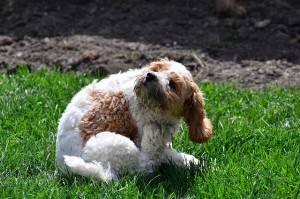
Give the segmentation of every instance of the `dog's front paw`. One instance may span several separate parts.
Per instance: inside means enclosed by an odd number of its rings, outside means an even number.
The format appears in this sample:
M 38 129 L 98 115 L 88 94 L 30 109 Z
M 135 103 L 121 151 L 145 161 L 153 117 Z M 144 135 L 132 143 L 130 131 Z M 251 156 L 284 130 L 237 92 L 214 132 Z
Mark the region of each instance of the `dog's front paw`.
M 201 164 L 200 160 L 196 158 L 192 155 L 186 154 L 184 154 L 184 164 L 189 166 L 189 165 L 193 164 L 191 165 L 199 165 Z

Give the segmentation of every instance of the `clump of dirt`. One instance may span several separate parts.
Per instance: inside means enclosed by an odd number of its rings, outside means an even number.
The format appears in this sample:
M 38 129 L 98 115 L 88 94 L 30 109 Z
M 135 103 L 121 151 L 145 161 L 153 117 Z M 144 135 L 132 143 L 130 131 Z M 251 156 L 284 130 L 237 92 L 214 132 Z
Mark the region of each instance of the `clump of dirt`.
M 154 60 L 165 57 L 181 62 L 188 67 L 198 81 L 234 81 L 243 86 L 260 87 L 271 84 L 286 86 L 291 85 L 300 86 L 300 5 L 298 0 L 287 0 L 239 1 L 247 11 L 246 17 L 228 17 L 218 16 L 214 1 L 198 1 L 194 0 L 184 1 L 131 0 L 127 1 L 79 0 L 53 1 L 21 0 L 8 0 L 0 5 L 0 68 L 6 72 L 13 72 L 19 64 L 26 63 L 33 70 L 42 66 L 50 68 L 56 65 L 64 71 L 75 70 L 87 73 L 114 73 L 132 68 L 141 67 Z

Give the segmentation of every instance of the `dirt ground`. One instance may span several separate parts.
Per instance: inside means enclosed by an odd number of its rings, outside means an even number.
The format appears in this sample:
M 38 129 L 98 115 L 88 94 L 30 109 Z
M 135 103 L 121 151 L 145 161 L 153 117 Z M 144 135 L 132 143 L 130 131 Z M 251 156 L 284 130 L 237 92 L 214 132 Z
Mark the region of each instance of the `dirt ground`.
M 164 1 L 152 0 L 125 0 L 119 1 L 93 0 L 3 0 L 0 3 L 0 70 L 10 73 L 14 72 L 20 63 L 25 63 L 33 70 L 43 66 L 50 68 L 56 65 L 64 71 L 74 70 L 86 73 L 113 73 L 143 66 L 151 61 L 166 57 L 181 62 L 189 68 L 197 81 L 213 81 L 217 82 L 228 81 L 238 82 L 241 86 L 254 87 L 261 87 L 274 84 L 284 86 L 292 85 L 300 87 L 300 0 L 272 0 L 238 1 L 247 9 L 247 15 L 243 17 L 234 16 L 226 17 L 218 15 L 214 1 L 194 0 L 168 0 Z

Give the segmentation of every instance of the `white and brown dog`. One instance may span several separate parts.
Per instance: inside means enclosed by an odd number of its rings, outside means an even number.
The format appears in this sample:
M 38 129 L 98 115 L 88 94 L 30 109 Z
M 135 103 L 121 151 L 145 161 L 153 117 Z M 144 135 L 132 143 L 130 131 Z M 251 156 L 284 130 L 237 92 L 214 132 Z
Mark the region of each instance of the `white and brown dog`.
M 56 146 L 56 159 L 60 170 L 90 177 L 107 182 L 113 179 L 118 179 L 123 168 L 132 173 L 137 172 L 146 175 L 153 172 L 153 168 L 163 163 L 171 162 L 179 166 L 187 166 L 191 163 L 196 164 L 201 163 L 194 156 L 178 152 L 172 148 L 172 138 L 179 129 L 182 118 L 186 123 L 189 129 L 189 138 L 193 141 L 199 143 L 205 142 L 211 137 L 212 131 L 211 121 L 206 117 L 202 95 L 196 83 L 193 82 L 190 72 L 180 63 L 164 59 L 159 61 L 150 63 L 150 65 L 141 69 L 131 70 L 127 72 L 112 75 L 98 82 L 95 81 L 78 92 L 67 107 L 60 120 L 58 128 L 58 134 Z

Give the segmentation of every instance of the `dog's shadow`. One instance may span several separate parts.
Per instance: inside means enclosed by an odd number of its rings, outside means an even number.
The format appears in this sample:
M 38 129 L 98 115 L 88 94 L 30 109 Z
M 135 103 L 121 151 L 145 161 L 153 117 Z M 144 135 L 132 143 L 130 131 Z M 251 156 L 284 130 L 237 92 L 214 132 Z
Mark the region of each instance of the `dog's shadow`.
M 174 194 L 178 197 L 186 195 L 189 190 L 194 188 L 194 184 L 196 183 L 197 179 L 201 178 L 203 181 L 205 176 L 206 171 L 204 166 L 194 165 L 190 165 L 189 168 L 184 168 L 176 166 L 172 164 L 162 164 L 157 170 L 153 176 L 145 177 L 140 177 L 138 182 L 139 188 L 142 193 L 145 191 L 147 193 L 151 192 L 153 193 L 157 191 L 158 187 L 162 187 L 164 189 L 164 193 L 166 198 L 170 195 Z

